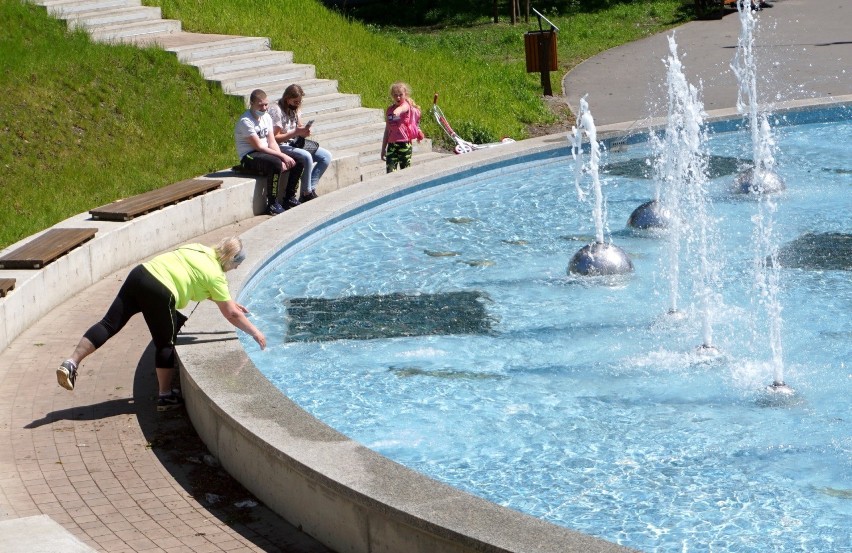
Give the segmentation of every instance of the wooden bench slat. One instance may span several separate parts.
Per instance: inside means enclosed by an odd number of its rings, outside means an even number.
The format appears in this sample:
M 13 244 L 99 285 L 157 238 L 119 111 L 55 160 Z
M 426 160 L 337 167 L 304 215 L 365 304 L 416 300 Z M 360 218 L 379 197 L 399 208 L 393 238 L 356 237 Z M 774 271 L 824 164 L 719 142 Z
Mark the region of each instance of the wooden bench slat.
M 90 239 L 96 234 L 97 228 L 58 228 L 49 230 L 35 239 L 0 258 L 0 269 L 39 269 Z
M 94 219 L 116 221 L 126 221 L 136 217 L 192 197 L 208 192 L 221 186 L 223 180 L 196 179 L 188 179 L 157 189 L 117 201 L 89 211 Z
M 9 291 L 13 290 L 15 286 L 16 279 L 12 278 L 0 278 L 0 297 L 5 297 Z

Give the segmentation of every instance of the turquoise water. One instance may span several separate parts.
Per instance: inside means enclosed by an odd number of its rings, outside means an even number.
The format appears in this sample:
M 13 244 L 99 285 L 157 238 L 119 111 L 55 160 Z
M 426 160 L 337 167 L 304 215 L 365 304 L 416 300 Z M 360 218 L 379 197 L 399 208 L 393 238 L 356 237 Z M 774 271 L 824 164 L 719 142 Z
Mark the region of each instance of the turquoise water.
M 694 353 L 701 340 L 701 321 L 690 291 L 694 251 L 685 250 L 680 291 L 684 319 L 665 316 L 669 301 L 665 239 L 624 230 L 631 211 L 652 195 L 652 182 L 642 177 L 602 174 L 609 237 L 629 253 L 637 270 L 628 278 L 606 280 L 568 277 L 565 270 L 572 255 L 595 235 L 590 204 L 577 201 L 571 159 L 548 157 L 492 170 L 403 198 L 282 253 L 261 280 L 250 283 L 245 301 L 271 346 L 261 353 L 249 339 L 244 345 L 260 370 L 289 397 L 324 422 L 387 457 L 441 481 L 516 510 L 643 551 L 786 552 L 852 551 L 852 286 L 849 270 L 782 269 L 784 377 L 797 396 L 781 405 L 766 400 L 764 389 L 772 380 L 767 324 L 755 290 L 752 221 L 759 203 L 729 195 L 732 174 L 711 179 L 712 213 L 718 238 L 713 255 L 720 279 L 713 303 L 714 342 L 723 355 L 712 360 Z M 779 170 L 789 188 L 777 198 L 774 232 L 783 245 L 807 233 L 852 232 L 852 124 L 844 122 L 778 128 Z M 335 324 L 369 329 L 377 296 L 394 293 L 430 295 L 473 291 L 486 310 L 491 331 L 463 334 L 311 341 L 288 334 L 288 299 L 365 297 L 366 305 Z M 721 133 L 710 140 L 714 155 L 738 158 L 751 149 L 742 133 Z M 640 146 L 604 155 L 604 164 L 641 166 L 647 151 Z M 320 319 L 299 321 L 309 330 Z

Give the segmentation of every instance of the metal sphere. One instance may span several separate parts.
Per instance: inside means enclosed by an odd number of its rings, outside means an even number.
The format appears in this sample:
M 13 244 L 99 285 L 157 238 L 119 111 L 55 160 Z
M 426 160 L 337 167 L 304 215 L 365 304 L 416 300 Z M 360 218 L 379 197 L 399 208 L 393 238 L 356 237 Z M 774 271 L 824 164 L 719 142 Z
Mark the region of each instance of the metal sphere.
M 784 181 L 777 173 L 771 171 L 761 170 L 757 170 L 752 168 L 742 172 L 736 177 L 733 189 L 734 193 L 757 195 L 781 192 L 786 188 Z
M 581 248 L 571 259 L 568 268 L 568 273 L 577 275 L 588 276 L 621 275 L 633 272 L 633 264 L 626 252 L 617 246 L 607 243 L 595 242 Z
M 642 204 L 633 211 L 628 220 L 627 225 L 632 228 L 639 229 L 664 229 L 668 227 L 670 223 L 670 213 L 656 200 L 652 200 Z

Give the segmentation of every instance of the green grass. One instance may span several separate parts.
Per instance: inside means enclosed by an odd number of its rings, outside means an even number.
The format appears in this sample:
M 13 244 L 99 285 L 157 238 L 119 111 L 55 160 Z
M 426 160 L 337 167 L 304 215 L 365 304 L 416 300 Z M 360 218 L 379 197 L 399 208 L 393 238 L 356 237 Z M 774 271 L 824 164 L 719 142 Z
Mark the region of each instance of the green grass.
M 194 69 L 180 65 L 174 56 L 162 51 L 93 44 L 84 33 L 67 33 L 63 22 L 48 17 L 44 9 L 12 0 L 0 1 L 0 18 L 6 23 L 0 41 L 0 92 L 3 101 L 0 110 L 0 222 L 0 246 L 5 246 L 68 217 L 111 201 L 229 166 L 233 159 L 232 118 L 243 106 L 239 99 L 229 98 L 203 80 Z
M 490 23 L 489 17 L 469 18 L 464 26 L 405 28 L 367 24 L 326 8 L 317 0 L 291 0 L 272 2 L 260 0 L 145 0 L 146 4 L 161 6 L 165 17 L 180 19 L 186 30 L 227 34 L 247 34 L 271 37 L 273 49 L 294 50 L 296 62 L 316 65 L 318 77 L 338 79 L 340 92 L 359 93 L 366 107 L 385 108 L 389 102 L 389 85 L 400 79 L 411 85 L 416 101 L 427 108 L 435 92 L 439 93 L 442 108 L 460 134 L 475 142 L 490 142 L 505 136 L 527 138 L 527 126 L 554 123 L 555 117 L 541 100 L 540 74 L 525 72 L 523 33 L 537 27 L 531 24 Z M 692 5 L 690 0 L 635 0 L 628 3 L 615 3 L 606 9 L 566 16 L 551 13 L 554 23 L 561 28 L 558 41 L 561 72 L 551 74 L 552 88 L 557 95 L 561 92 L 560 76 L 580 61 L 596 53 L 681 23 L 691 13 L 683 7 Z M 436 123 L 424 118 L 424 132 L 434 138 L 444 138 Z
M 384 109 L 390 102 L 389 87 L 395 81 L 404 80 L 412 87 L 415 100 L 423 107 L 430 105 L 433 92 L 441 92 L 444 112 L 457 114 L 454 120 L 470 120 L 493 135 L 508 135 L 522 139 L 527 124 L 551 120 L 552 116 L 539 99 L 540 92 L 537 78 L 522 71 L 507 70 L 500 64 L 482 63 L 481 59 L 458 55 L 456 48 L 448 49 L 432 41 L 414 48 L 400 42 L 396 36 L 382 33 L 327 9 L 315 0 L 289 0 L 278 2 L 257 0 L 145 0 L 148 4 L 161 6 L 165 17 L 180 19 L 187 30 L 229 34 L 247 34 L 271 37 L 273 49 L 294 50 L 296 62 L 316 65 L 318 77 L 338 79 L 340 92 L 359 93 L 365 106 Z M 438 126 L 424 118 L 424 132 L 433 136 L 439 133 Z
M 48 16 L 43 8 L 12 0 L 0 0 L 0 19 L 4 22 L 0 45 L 0 189 L 0 248 L 76 214 L 121 198 L 230 166 L 234 161 L 232 130 L 235 117 L 243 110 L 241 99 L 225 97 L 218 88 L 203 81 L 194 68 L 180 65 L 172 54 L 157 50 L 92 43 L 84 33 L 67 31 L 64 23 Z M 297 63 L 316 64 L 319 77 L 338 79 L 341 92 L 360 93 L 364 106 L 385 108 L 390 84 L 398 79 L 409 82 L 420 105 L 428 108 L 433 92 L 440 92 L 442 109 L 462 136 L 478 143 L 503 137 L 526 138 L 529 127 L 553 124 L 558 118 L 542 103 L 539 76 L 523 71 L 523 33 L 532 26 L 488 23 L 487 18 L 468 18 L 464 25 L 404 28 L 364 23 L 323 7 L 317 0 L 146 0 L 146 4 L 163 6 L 164 17 L 180 19 L 188 31 L 271 37 L 274 49 L 294 50 Z M 683 20 L 689 0 L 634 0 L 568 16 L 547 12 L 560 27 L 559 44 L 560 73 L 552 73 L 554 93 L 560 92 L 560 76 L 576 63 L 604 49 L 662 30 Z M 444 136 L 434 123 L 424 116 L 424 131 L 435 139 Z

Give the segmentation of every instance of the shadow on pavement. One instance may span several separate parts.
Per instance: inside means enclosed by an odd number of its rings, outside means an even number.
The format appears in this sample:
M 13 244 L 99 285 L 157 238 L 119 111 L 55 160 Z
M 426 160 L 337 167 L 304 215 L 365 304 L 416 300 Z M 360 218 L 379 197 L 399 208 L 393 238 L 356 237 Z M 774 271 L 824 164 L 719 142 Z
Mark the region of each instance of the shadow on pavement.
M 265 506 L 223 469 L 209 452 L 195 430 L 185 410 L 181 408 L 163 412 L 156 411 L 156 380 L 154 368 L 154 345 L 150 342 L 138 362 L 134 374 L 132 397 L 112 400 L 53 411 L 23 427 L 29 430 L 62 421 L 90 421 L 134 414 L 147 445 L 165 469 L 185 491 L 187 495 L 193 497 L 206 511 L 262 550 L 268 552 L 305 553 L 334 553 L 288 523 Z M 199 341 L 217 341 L 234 338 L 231 333 L 229 338 L 205 338 Z M 180 335 L 179 340 L 197 340 L 192 336 Z

